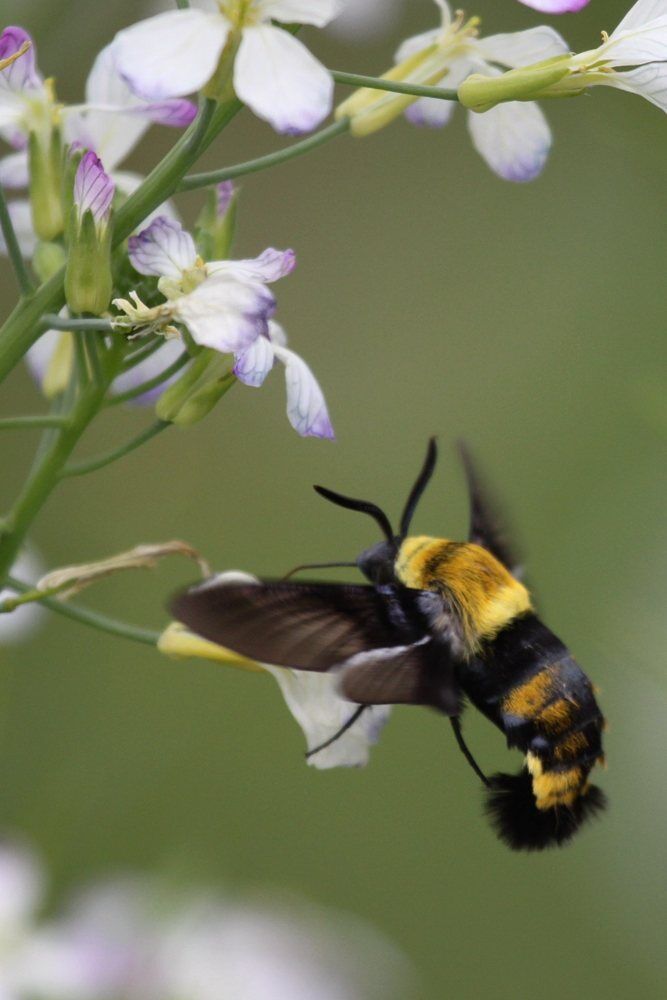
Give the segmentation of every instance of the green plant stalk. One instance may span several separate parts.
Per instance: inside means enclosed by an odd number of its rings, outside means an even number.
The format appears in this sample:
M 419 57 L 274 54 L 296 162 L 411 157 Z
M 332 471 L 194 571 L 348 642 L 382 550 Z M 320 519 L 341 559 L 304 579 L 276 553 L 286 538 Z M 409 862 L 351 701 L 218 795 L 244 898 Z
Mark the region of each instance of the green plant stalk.
M 62 427 L 67 423 L 66 418 L 58 415 L 37 415 L 33 416 L 20 416 L 16 417 L 0 418 L 0 430 L 29 429 L 39 429 L 56 427 Z
M 39 599 L 39 603 L 58 614 L 103 632 L 152 646 L 156 646 L 160 638 L 160 633 L 155 632 L 113 619 L 94 611 L 44 596 Z M 23 593 L 33 590 L 32 586 L 10 576 L 7 583 L 14 589 Z
M 98 470 L 118 460 L 133 451 L 170 426 L 170 423 L 158 420 L 123 445 L 104 454 L 82 462 L 61 467 L 59 474 L 60 478 L 79 476 Z
M 458 90 L 444 88 L 436 86 L 419 85 L 390 80 L 379 77 L 375 77 L 332 70 L 331 75 L 336 82 L 345 85 L 360 88 L 376 89 L 382 91 L 396 93 L 418 97 L 424 97 L 459 102 Z
M 22 297 L 29 294 L 33 291 L 33 285 L 19 246 L 2 186 L 0 184 L 0 228 L 3 234 L 8 255 L 13 267 Z

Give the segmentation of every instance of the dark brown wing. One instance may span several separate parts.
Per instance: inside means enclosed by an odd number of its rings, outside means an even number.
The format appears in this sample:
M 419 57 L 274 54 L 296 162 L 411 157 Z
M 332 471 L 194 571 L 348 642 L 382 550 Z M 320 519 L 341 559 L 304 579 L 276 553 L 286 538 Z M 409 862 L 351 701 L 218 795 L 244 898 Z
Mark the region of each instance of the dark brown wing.
M 502 518 L 498 512 L 498 506 L 487 490 L 478 473 L 467 445 L 459 441 L 458 448 L 464 467 L 470 498 L 470 517 L 469 540 L 487 549 L 515 576 L 521 576 L 521 562 L 512 546 L 508 541 Z
M 421 639 L 427 632 L 428 625 L 416 602 L 421 592 L 391 585 L 379 587 L 360 585 L 287 581 L 229 584 L 213 579 L 176 595 L 169 607 L 173 615 L 200 636 L 260 662 L 306 670 L 325 671 L 354 655 L 373 648 L 406 645 Z
M 406 704 L 427 705 L 438 709 L 448 715 L 459 715 L 461 711 L 461 696 L 454 662 L 445 646 L 429 639 L 404 647 L 372 650 L 359 654 L 343 665 L 340 672 L 339 691 L 343 697 L 361 704 Z

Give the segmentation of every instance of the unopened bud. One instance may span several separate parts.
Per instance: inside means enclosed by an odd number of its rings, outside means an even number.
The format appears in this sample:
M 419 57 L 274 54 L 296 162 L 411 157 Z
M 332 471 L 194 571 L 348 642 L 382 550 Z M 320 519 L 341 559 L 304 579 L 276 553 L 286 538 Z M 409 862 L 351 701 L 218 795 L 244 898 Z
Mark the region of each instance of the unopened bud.
M 570 56 L 557 56 L 551 59 L 533 65 L 512 70 L 497 76 L 474 74 L 468 77 L 458 88 L 458 96 L 462 105 L 475 112 L 481 113 L 489 110 L 500 103 L 511 101 L 532 101 L 545 96 L 545 91 L 559 82 L 570 73 Z
M 64 219 L 62 201 L 62 144 L 59 130 L 54 128 L 49 130 L 46 137 L 31 133 L 29 139 L 30 196 L 34 229 L 38 237 L 43 240 L 53 240 L 62 233 L 64 226 Z
M 114 183 L 105 172 L 99 158 L 91 151 L 82 157 L 76 172 L 73 191 L 73 205 L 70 218 L 69 237 L 69 253 L 65 283 L 67 303 L 72 313 L 88 313 L 98 316 L 108 308 L 113 286 L 110 257 L 111 247 L 111 207 L 115 189 Z

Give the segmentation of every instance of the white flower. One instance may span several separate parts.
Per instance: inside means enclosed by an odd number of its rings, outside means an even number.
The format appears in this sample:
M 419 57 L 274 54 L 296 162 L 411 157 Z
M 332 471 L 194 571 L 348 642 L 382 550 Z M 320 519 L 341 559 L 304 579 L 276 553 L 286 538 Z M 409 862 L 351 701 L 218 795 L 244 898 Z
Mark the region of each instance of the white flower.
M 336 15 L 340 6 L 338 0 L 194 0 L 190 9 L 167 11 L 119 32 L 113 44 L 114 59 L 120 73 L 134 91 L 145 98 L 158 100 L 185 95 L 202 89 L 213 76 L 228 38 L 241 37 L 233 69 L 234 88 L 238 97 L 279 132 L 297 134 L 311 130 L 327 116 L 332 106 L 333 82 L 328 72 L 293 35 L 272 24 L 272 20 L 304 23 L 322 27 Z
M 562 96 L 575 96 L 594 86 L 610 86 L 640 95 L 661 109 L 667 112 L 667 0 L 638 0 L 612 34 L 602 33 L 602 44 L 594 49 L 546 62 L 540 61 L 506 73 L 496 83 L 474 74 L 459 88 L 460 101 L 479 112 L 497 111 L 499 102 L 511 100 L 528 100 Z
M 460 18 L 453 19 L 448 4 L 443 0 L 435 0 L 441 9 L 442 21 L 440 28 L 409 39 L 400 47 L 396 55 L 397 62 L 413 58 L 431 46 L 439 48 L 447 59 L 448 73 L 442 81 L 444 87 L 456 88 L 473 72 L 487 77 L 500 76 L 500 67 L 519 67 L 568 53 L 568 46 L 558 33 L 549 27 L 542 26 L 518 32 L 478 38 L 475 31 L 467 31 Z M 474 146 L 494 172 L 504 179 L 517 182 L 533 180 L 543 170 L 551 145 L 551 133 L 547 122 L 538 104 L 513 102 L 495 108 L 480 117 L 469 112 L 468 126 Z M 456 106 L 455 102 L 443 101 L 432 98 L 420 98 L 406 110 L 406 116 L 413 124 L 437 127 L 447 124 Z
M 337 691 L 337 682 L 334 674 L 303 671 L 257 663 L 197 636 L 179 623 L 172 623 L 164 632 L 159 643 L 159 649 L 168 655 L 176 657 L 198 657 L 253 671 L 265 671 L 270 673 L 278 683 L 288 708 L 304 732 L 308 749 L 312 750 L 334 735 L 354 713 L 358 706 L 342 698 Z M 369 706 L 361 715 L 357 721 L 330 746 L 308 758 L 308 763 L 319 769 L 327 769 L 340 766 L 351 767 L 363 766 L 368 762 L 370 746 L 376 743 L 383 728 L 390 716 L 391 706 Z M 216 583 L 257 583 L 257 578 L 245 573 L 231 571 L 216 576 Z

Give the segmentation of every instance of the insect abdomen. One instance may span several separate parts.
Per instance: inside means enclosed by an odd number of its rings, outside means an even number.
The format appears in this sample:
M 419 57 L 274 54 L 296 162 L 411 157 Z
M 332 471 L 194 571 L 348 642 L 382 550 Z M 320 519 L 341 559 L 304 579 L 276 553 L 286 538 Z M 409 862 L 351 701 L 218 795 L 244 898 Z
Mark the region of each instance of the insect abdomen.
M 525 767 L 519 776 L 497 775 L 492 779 L 487 808 L 501 838 L 517 849 L 538 849 L 568 841 L 587 817 L 603 807 L 603 794 L 588 783 L 588 776 L 595 764 L 603 759 L 601 737 L 604 720 L 595 699 L 591 683 L 565 647 L 534 615 L 528 613 L 498 635 L 494 643 L 464 670 L 464 686 L 475 703 L 505 733 L 509 746 L 521 749 L 525 755 Z

